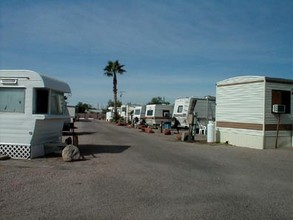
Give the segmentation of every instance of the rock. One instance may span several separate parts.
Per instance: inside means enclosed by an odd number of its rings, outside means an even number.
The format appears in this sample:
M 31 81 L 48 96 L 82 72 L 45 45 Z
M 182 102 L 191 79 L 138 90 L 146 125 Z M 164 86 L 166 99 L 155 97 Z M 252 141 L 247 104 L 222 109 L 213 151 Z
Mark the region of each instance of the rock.
M 153 133 L 155 132 L 151 129 L 153 128 L 147 127 L 144 129 L 146 133 Z
M 10 159 L 10 156 L 8 155 L 4 155 L 0 154 L 0 160 L 6 160 Z
M 163 133 L 165 134 L 163 135 L 171 135 L 171 130 L 169 129 L 164 129 Z
M 65 162 L 71 162 L 69 161 L 79 160 L 80 158 L 80 153 L 78 147 L 77 147 L 73 145 L 67 145 L 62 151 L 62 157 Z

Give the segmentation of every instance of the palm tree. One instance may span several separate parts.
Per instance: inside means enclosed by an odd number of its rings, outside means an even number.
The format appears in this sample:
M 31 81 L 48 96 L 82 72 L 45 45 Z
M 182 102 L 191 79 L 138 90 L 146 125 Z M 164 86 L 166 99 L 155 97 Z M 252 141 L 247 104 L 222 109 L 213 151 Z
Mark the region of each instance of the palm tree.
M 104 69 L 104 74 L 109 77 L 113 77 L 113 86 L 114 104 L 114 120 L 116 120 L 118 119 L 117 106 L 117 74 L 122 74 L 127 71 L 123 69 L 124 65 L 121 65 L 118 60 L 114 61 L 108 61 L 108 63 Z

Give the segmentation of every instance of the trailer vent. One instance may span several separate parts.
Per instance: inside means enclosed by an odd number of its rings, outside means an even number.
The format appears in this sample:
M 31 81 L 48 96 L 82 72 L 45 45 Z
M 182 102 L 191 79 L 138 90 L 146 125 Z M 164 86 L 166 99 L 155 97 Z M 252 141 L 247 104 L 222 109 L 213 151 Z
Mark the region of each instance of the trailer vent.
M 16 85 L 18 83 L 18 79 L 10 78 L 6 78 L 8 79 L 1 79 L 0 82 L 4 85 Z
M 0 153 L 4 155 L 8 155 L 10 157 L 14 159 L 29 159 L 31 156 L 31 150 L 30 146 L 26 145 L 12 145 L 0 144 Z

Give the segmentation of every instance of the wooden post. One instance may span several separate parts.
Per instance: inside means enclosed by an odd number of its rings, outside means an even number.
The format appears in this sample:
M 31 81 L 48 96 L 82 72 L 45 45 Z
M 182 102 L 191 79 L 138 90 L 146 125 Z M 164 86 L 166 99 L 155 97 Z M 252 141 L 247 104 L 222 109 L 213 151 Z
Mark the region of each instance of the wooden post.
M 281 118 L 280 114 L 277 114 L 278 119 L 277 126 L 277 132 L 275 144 L 275 148 L 279 147 L 278 146 L 278 139 L 279 133 L 280 119 Z

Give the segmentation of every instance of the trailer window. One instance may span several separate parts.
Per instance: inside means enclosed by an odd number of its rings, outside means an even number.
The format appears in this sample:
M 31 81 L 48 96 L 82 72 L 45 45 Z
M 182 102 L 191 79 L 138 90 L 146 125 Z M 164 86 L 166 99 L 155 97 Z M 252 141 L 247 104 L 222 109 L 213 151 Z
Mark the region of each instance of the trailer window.
M 63 114 L 64 98 L 64 94 L 59 92 L 53 91 L 51 93 L 51 114 L 53 114 L 58 115 Z
M 25 89 L 23 88 L 0 88 L 0 112 L 9 112 L 24 113 L 25 99 Z
M 170 117 L 170 111 L 168 110 L 163 110 L 163 117 L 168 118 Z
M 134 115 L 140 115 L 140 109 L 135 109 L 135 111 Z
M 182 113 L 183 109 L 183 105 L 179 105 L 177 109 L 177 113 Z
M 153 114 L 153 110 L 148 110 L 147 112 L 147 116 L 152 116 Z
M 272 105 L 276 104 L 285 105 L 285 112 L 286 114 L 290 114 L 291 112 L 291 93 L 290 91 L 278 90 L 272 90 Z
M 49 95 L 49 90 L 45 89 L 36 89 L 35 92 L 35 108 L 33 113 L 36 114 L 48 114 Z

